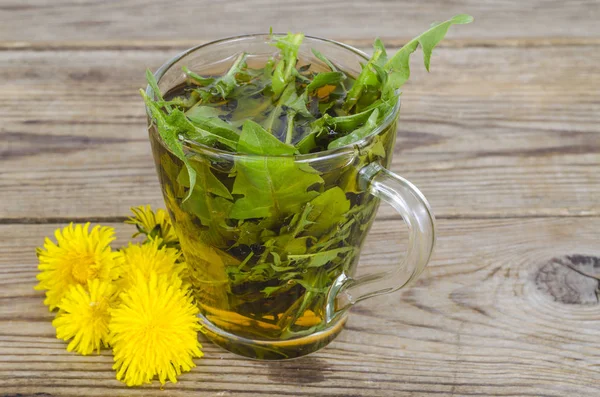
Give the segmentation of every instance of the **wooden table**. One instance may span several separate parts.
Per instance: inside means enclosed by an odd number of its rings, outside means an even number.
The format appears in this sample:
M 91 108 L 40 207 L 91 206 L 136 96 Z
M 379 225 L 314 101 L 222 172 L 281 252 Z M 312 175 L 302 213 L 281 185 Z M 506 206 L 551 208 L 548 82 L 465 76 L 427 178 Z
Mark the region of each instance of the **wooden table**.
M 181 0 L 168 6 L 162 0 L 97 1 L 0 1 L 0 396 L 233 396 L 280 395 L 301 396 L 435 396 L 456 395 L 599 396 L 600 390 L 600 85 L 600 2 L 591 0 L 561 2 L 540 0 L 472 1 L 301 1 L 215 1 Z M 290 362 L 264 363 L 237 357 L 205 342 L 205 357 L 175 385 L 127 388 L 115 380 L 110 352 L 86 357 L 68 353 L 51 326 L 53 315 L 42 305 L 42 294 L 33 290 L 37 264 L 35 249 L 54 229 L 72 221 L 93 221 L 116 227 L 120 244 L 128 240 L 132 228 L 122 224 L 131 206 L 147 203 L 160 208 L 162 202 L 145 129 L 146 120 L 137 89 L 144 85 L 144 69 L 155 69 L 180 50 L 211 39 L 249 32 L 297 30 L 346 42 L 367 49 L 374 36 L 380 35 L 389 47 L 398 47 L 433 22 L 461 12 L 474 14 L 476 23 L 451 29 L 448 39 L 435 51 L 430 75 L 414 60 L 412 81 L 405 88 L 393 170 L 416 183 L 430 200 L 438 219 L 439 237 L 432 262 L 414 287 L 355 306 L 345 331 L 327 348 L 311 356 Z M 393 264 L 403 244 L 394 233 L 402 223 L 389 209 L 383 207 L 363 256 L 364 270 Z

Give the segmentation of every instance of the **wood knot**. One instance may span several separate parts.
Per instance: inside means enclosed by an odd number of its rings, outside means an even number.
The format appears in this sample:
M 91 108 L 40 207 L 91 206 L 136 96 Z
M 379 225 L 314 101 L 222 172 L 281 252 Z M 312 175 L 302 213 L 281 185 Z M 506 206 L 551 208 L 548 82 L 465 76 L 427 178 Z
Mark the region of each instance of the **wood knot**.
M 598 304 L 600 300 L 600 257 L 577 255 L 567 255 L 569 256 L 557 257 L 540 266 L 535 276 L 535 284 L 539 290 L 551 296 L 557 301 L 566 304 Z

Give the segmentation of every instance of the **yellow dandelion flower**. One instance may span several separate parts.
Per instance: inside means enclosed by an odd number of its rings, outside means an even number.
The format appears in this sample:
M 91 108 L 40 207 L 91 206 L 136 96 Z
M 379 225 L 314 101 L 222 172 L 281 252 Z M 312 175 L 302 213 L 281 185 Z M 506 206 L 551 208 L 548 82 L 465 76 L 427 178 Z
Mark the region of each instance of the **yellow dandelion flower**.
M 53 323 L 56 330 L 57 338 L 67 341 L 71 340 L 67 347 L 67 351 L 75 351 L 83 355 L 87 355 L 95 351 L 99 353 L 101 346 L 108 347 L 109 325 L 110 316 L 109 311 L 116 298 L 115 288 L 110 282 L 95 279 L 88 282 L 87 291 L 81 284 L 70 286 L 58 307 L 60 311 Z
M 176 263 L 181 254 L 179 250 L 162 246 L 162 240 L 157 237 L 144 244 L 130 244 L 121 251 L 122 257 L 121 279 L 119 281 L 119 286 L 122 290 L 126 290 L 136 281 L 138 273 L 142 274 L 147 281 L 151 273 L 155 273 L 158 275 L 180 275 L 185 265 L 182 263 Z
M 152 271 L 148 280 L 140 273 L 130 289 L 120 295 L 121 302 L 112 312 L 112 318 L 109 326 L 115 363 L 112 368 L 117 371 L 116 378 L 130 386 L 140 385 L 151 382 L 154 377 L 158 376 L 159 381 L 164 385 L 167 379 L 173 383 L 177 381 L 176 376 L 196 366 L 191 358 L 202 356 L 201 345 L 196 336 L 200 328 L 198 316 L 199 310 L 194 304 L 188 292 L 178 277 L 158 276 Z
M 133 237 L 143 233 L 149 237 L 160 237 L 166 245 L 176 243 L 178 239 L 168 214 L 164 209 L 159 209 L 154 212 L 150 205 L 144 206 L 132 207 L 131 209 L 135 216 L 129 218 L 125 223 L 132 224 L 136 226 L 139 232 L 133 235 Z
M 84 225 L 71 225 L 55 231 L 56 244 L 48 238 L 45 239 L 44 247 L 37 249 L 40 273 L 36 276 L 40 283 L 34 289 L 41 290 L 46 290 L 46 298 L 44 302 L 52 310 L 58 306 L 69 286 L 78 284 L 86 285 L 89 280 L 97 279 L 110 281 L 118 278 L 119 260 L 119 253 L 111 251 L 110 243 L 114 240 L 114 228 L 95 226 L 90 233 L 88 223 Z

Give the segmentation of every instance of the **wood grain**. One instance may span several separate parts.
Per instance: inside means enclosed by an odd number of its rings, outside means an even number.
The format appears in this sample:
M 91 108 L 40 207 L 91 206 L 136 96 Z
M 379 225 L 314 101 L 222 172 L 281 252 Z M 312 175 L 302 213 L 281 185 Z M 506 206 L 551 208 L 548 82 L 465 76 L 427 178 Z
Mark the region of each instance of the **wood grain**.
M 91 1 L 4 0 L 0 2 L 0 312 L 0 397 L 107 396 L 544 396 L 600 396 L 600 199 L 600 3 L 594 0 L 410 1 L 373 0 L 369 2 L 268 0 L 226 1 L 182 0 L 172 4 L 157 0 Z M 423 72 L 420 60 L 413 62 L 411 82 L 405 88 L 393 170 L 416 183 L 430 200 L 438 218 L 438 240 L 433 260 L 414 287 L 372 299 L 354 307 L 345 331 L 331 345 L 316 354 L 289 362 L 263 363 L 234 356 L 203 340 L 206 356 L 175 385 L 127 388 L 115 380 L 110 352 L 84 357 L 65 352 L 65 343 L 56 339 L 41 293 L 34 291 L 36 267 L 35 247 L 56 228 L 70 221 L 99 221 L 117 228 L 117 247 L 127 241 L 133 227 L 117 223 L 128 215 L 130 206 L 146 203 L 163 207 L 145 129 L 146 122 L 137 89 L 142 86 L 145 68 L 156 68 L 181 50 L 213 39 L 245 33 L 289 30 L 336 39 L 367 50 L 376 35 L 390 47 L 400 46 L 431 23 L 462 12 L 474 14 L 477 22 L 451 30 L 447 38 L 433 54 L 431 74 Z M 389 208 L 383 207 L 362 251 L 360 273 L 393 269 L 406 246 L 406 228 Z
M 600 216 L 600 175 L 597 171 L 600 161 L 600 75 L 597 71 L 600 55 L 597 45 L 580 47 L 535 47 L 526 49 L 509 47 L 440 48 L 434 55 L 431 73 L 427 75 L 418 62 L 414 61 L 412 81 L 406 86 L 393 170 L 415 182 L 430 200 L 438 217 L 575 216 Z M 161 207 L 162 203 L 145 130 L 145 119 L 137 88 L 143 85 L 143 72 L 146 67 L 156 68 L 178 50 L 119 50 L 1 51 L 0 86 L 4 94 L 0 100 L 0 190 L 2 197 L 1 222 L 48 222 L 54 219 L 124 217 L 130 206 L 148 203 Z
M 562 218 L 492 220 L 442 220 L 439 225 L 439 239 L 434 259 L 421 278 L 412 288 L 365 302 L 354 308 L 345 331 L 327 348 L 309 357 L 282 363 L 263 363 L 239 358 L 205 342 L 206 357 L 197 361 L 198 367 L 181 377 L 176 385 L 168 384 L 163 392 L 156 386 L 128 390 L 114 379 L 109 351 L 97 356 L 82 357 L 65 352 L 65 343 L 55 339 L 50 315 L 42 304 L 42 295 L 32 289 L 36 272 L 35 246 L 58 225 L 0 225 L 0 303 L 0 386 L 4 395 L 41 393 L 46 396 L 243 396 L 247 395 L 334 396 L 568 396 L 596 396 L 600 391 L 600 305 L 597 300 L 583 303 L 563 302 L 538 283 L 540 271 L 555 258 L 576 254 L 597 259 L 600 255 L 597 242 L 600 219 Z M 398 221 L 377 221 L 362 260 L 366 265 L 393 262 L 397 248 L 393 237 Z M 115 225 L 122 245 L 131 231 L 131 226 Z M 561 277 L 554 279 L 555 287 L 579 288 L 582 284 L 561 285 Z
M 34 0 L 24 3 L 18 0 L 4 0 L 0 6 L 0 37 L 4 40 L 18 41 L 136 39 L 171 39 L 192 38 L 204 40 L 249 33 L 266 32 L 271 25 L 275 31 L 302 31 L 308 34 L 336 39 L 371 38 L 378 36 L 385 38 L 409 38 L 420 32 L 434 21 L 444 20 L 458 13 L 472 13 L 478 23 L 452 32 L 452 37 L 472 38 L 551 37 L 591 37 L 599 35 L 600 4 L 593 0 L 554 1 L 550 0 L 513 0 L 495 1 L 459 0 L 450 2 L 441 0 L 423 2 L 404 0 L 382 0 L 345 2 L 341 0 L 320 1 L 316 0 L 282 0 L 275 2 L 264 0 L 230 0 L 226 2 L 187 0 L 178 1 L 176 6 L 159 0 L 130 0 L 123 2 L 76 1 L 60 0 L 56 1 Z
M 0 41 L 0 51 L 21 50 L 28 50 L 41 52 L 60 51 L 83 50 L 87 51 L 104 50 L 173 50 L 177 49 L 184 50 L 210 41 L 198 38 L 189 38 L 187 39 L 158 39 L 149 41 L 144 39 L 78 40 L 26 41 Z M 593 46 L 600 45 L 600 37 L 530 37 L 525 36 L 510 38 L 479 38 L 469 37 L 456 39 L 448 37 L 438 44 L 435 48 L 457 48 L 480 47 L 492 48 L 501 47 L 535 48 L 540 47 L 560 47 Z M 373 37 L 367 38 L 341 38 L 337 40 L 356 47 L 370 47 L 373 42 Z M 386 45 L 391 48 L 399 47 L 405 44 L 409 38 L 391 38 L 385 38 Z

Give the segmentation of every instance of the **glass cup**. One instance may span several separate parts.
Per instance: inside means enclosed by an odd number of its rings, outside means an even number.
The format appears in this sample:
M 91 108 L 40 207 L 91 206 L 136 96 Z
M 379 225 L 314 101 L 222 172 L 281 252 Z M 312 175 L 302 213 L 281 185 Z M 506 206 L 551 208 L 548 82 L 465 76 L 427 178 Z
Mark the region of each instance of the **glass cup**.
M 184 150 L 197 174 L 197 181 L 188 201 L 189 184 L 186 167 L 164 144 L 149 116 L 149 136 L 164 198 L 188 266 L 186 277 L 200 310 L 204 334 L 215 343 L 237 354 L 258 359 L 288 359 L 308 354 L 325 346 L 339 334 L 347 318 L 349 308 L 361 300 L 403 288 L 418 277 L 428 262 L 434 246 L 434 217 L 426 199 L 414 185 L 387 169 L 392 159 L 400 102 L 394 110 L 370 136 L 358 142 L 337 149 L 296 156 L 261 156 L 226 152 L 184 139 Z M 249 66 L 260 67 L 276 52 L 268 35 L 248 35 L 221 40 L 189 49 L 164 64 L 154 75 L 163 94 L 181 85 L 186 81 L 183 65 L 203 75 L 221 75 L 241 52 L 247 53 Z M 362 245 L 374 219 L 380 200 L 388 203 L 401 215 L 409 230 L 408 250 L 394 271 L 355 277 Z M 324 69 L 325 65 L 311 54 L 311 47 L 326 55 L 338 68 L 357 76 L 368 57 L 362 52 L 344 44 L 307 36 L 299 52 L 299 63 Z M 256 190 L 254 203 L 235 190 L 236 177 L 243 177 Z M 256 213 L 257 200 L 265 205 L 264 217 L 245 218 L 244 208 L 254 205 L 251 212 Z M 152 89 L 147 87 L 147 96 L 154 97 Z

